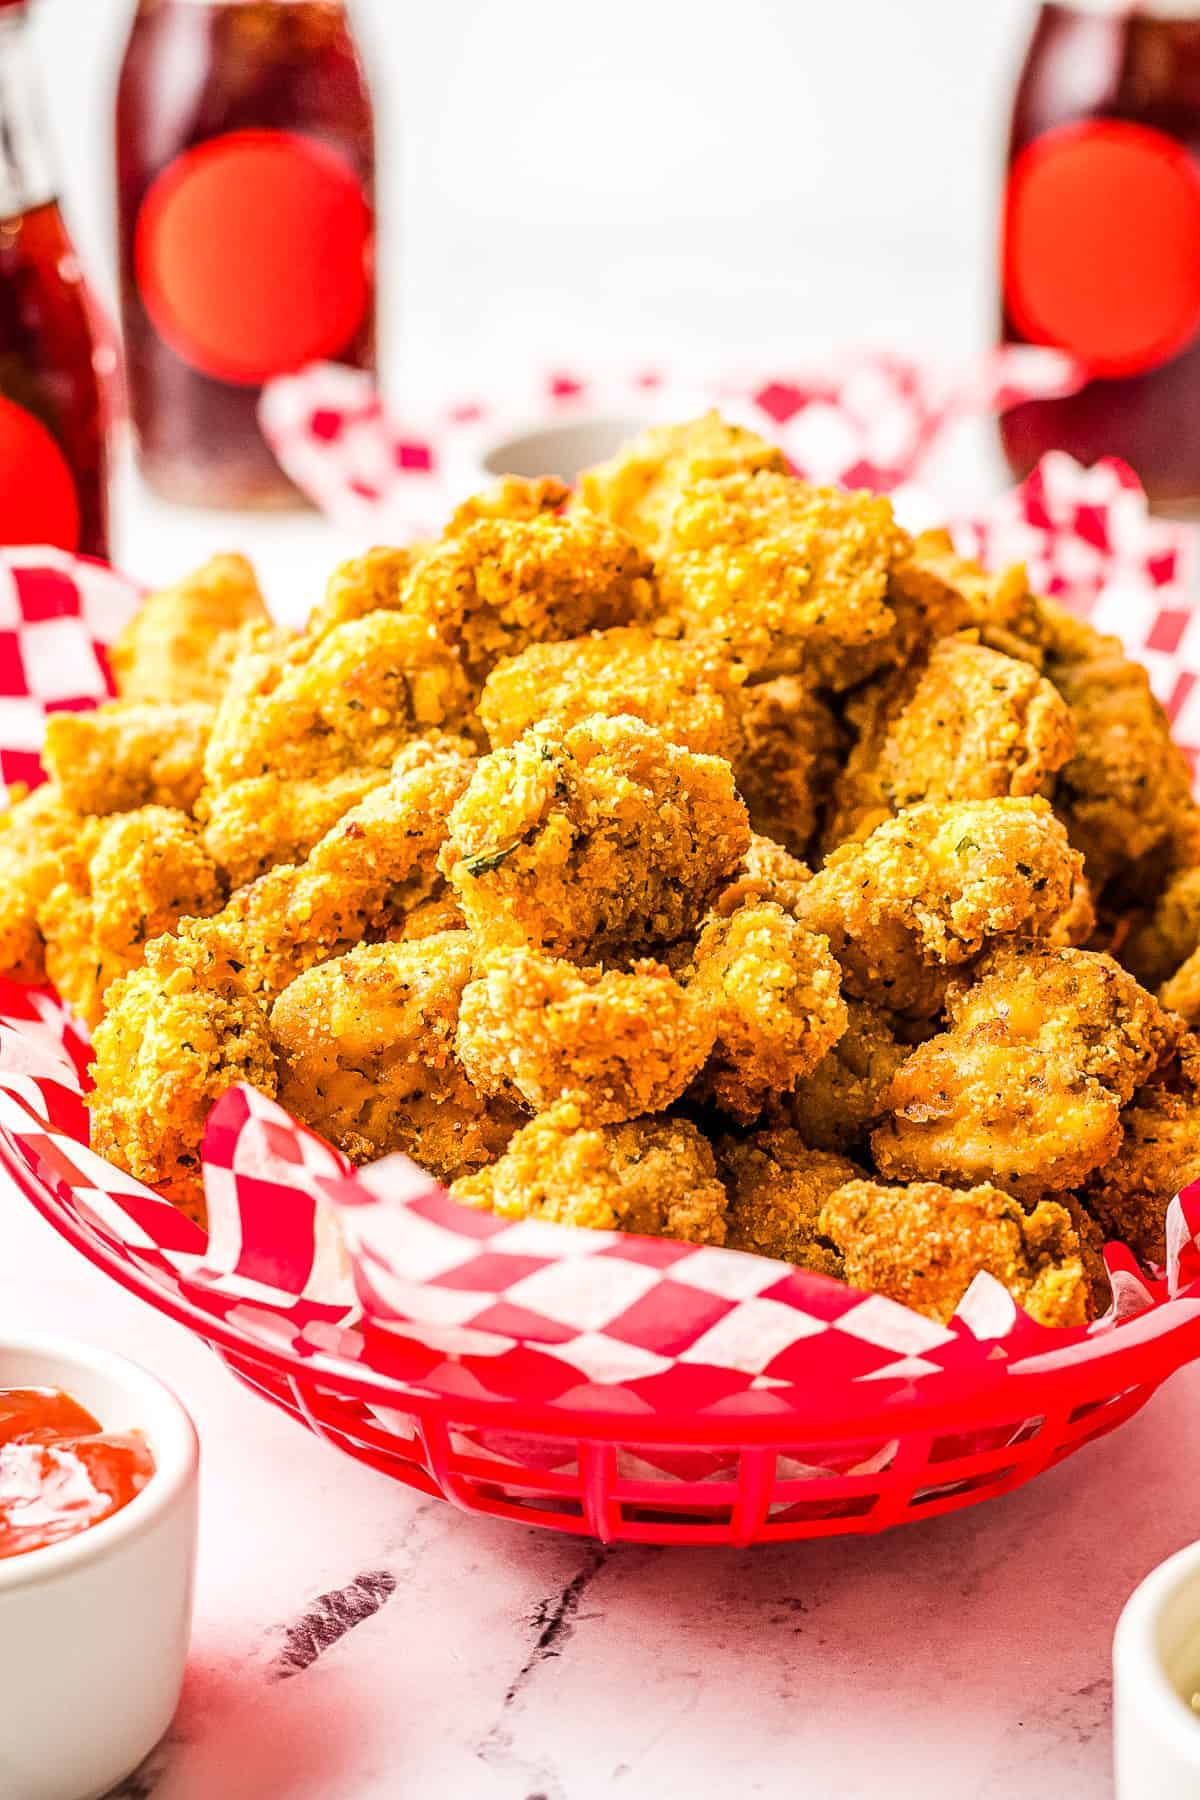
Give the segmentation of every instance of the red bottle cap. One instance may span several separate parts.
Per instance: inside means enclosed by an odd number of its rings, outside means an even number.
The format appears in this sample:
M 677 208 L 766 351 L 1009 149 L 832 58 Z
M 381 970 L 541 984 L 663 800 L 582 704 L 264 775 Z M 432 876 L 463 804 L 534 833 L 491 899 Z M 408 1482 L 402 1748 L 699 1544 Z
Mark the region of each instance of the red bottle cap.
M 1076 354 L 1099 375 L 1125 376 L 1157 366 L 1179 353 L 1200 331 L 1200 170 L 1189 151 L 1162 132 L 1124 121 L 1106 120 L 1070 124 L 1045 132 L 1026 147 L 1013 164 L 1007 193 L 1004 279 L 1008 307 L 1021 332 L 1033 342 L 1052 344 Z
M 136 278 L 149 316 L 163 339 L 191 366 L 225 382 L 253 386 L 345 349 L 363 320 L 370 298 L 371 215 L 357 172 L 344 156 L 319 140 L 283 131 L 247 130 L 222 135 L 182 155 L 154 180 L 138 217 L 135 247 Z

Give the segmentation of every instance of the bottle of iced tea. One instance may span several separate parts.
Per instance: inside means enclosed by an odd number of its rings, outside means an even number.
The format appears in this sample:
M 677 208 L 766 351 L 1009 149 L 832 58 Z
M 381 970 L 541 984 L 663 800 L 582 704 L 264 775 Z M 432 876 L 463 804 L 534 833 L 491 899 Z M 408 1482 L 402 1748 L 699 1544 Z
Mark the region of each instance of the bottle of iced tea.
M 1111 0 L 1040 5 L 1018 87 L 1012 119 L 1003 226 L 1003 332 L 1008 341 L 1054 344 L 1079 356 L 1092 375 L 1082 391 L 1067 398 L 1026 403 L 1005 415 L 1000 430 L 1014 474 L 1024 476 L 1046 449 L 1063 448 L 1085 463 L 1113 453 L 1133 465 L 1156 505 L 1173 512 L 1200 509 L 1200 4 L 1187 0 L 1135 5 Z
M 0 544 L 45 543 L 103 558 L 108 555 L 106 420 L 92 324 L 80 269 L 58 207 L 52 161 L 42 127 L 25 0 L 0 0 Z
M 120 76 L 116 133 L 122 307 L 130 407 L 143 475 L 154 489 L 179 502 L 266 509 L 299 502 L 257 426 L 257 405 L 265 382 L 318 359 L 375 368 L 373 237 L 374 133 L 370 92 L 345 5 L 339 0 L 139 0 Z

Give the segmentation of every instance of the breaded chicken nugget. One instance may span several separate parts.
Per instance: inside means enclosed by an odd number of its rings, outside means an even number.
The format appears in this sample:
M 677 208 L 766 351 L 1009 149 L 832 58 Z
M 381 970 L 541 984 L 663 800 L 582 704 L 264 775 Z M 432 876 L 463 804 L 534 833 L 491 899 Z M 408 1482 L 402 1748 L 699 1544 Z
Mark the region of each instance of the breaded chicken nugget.
M 575 1102 L 565 1100 L 523 1127 L 498 1162 L 452 1185 L 451 1194 L 464 1204 L 511 1219 L 534 1218 L 583 1227 L 671 1237 L 696 1244 L 724 1244 L 726 1193 L 717 1176 L 712 1149 L 697 1128 L 688 1121 L 667 1116 L 608 1125 L 586 1125 Z
M 760 900 L 774 901 L 786 912 L 795 914 L 800 903 L 801 892 L 812 879 L 812 872 L 778 843 L 754 832 L 747 850 L 729 882 L 718 895 L 713 910 L 727 918 L 745 903 Z
M 1170 1011 L 1176 1012 L 1188 1025 L 1200 1025 L 1200 949 L 1196 949 L 1158 990 L 1158 996 L 1162 1005 Z
M 685 990 L 662 963 L 636 960 L 629 969 L 582 968 L 524 947 L 485 954 L 478 976 L 464 992 L 457 1041 L 459 1055 L 474 1084 L 485 1094 L 517 1094 L 537 1113 L 566 1097 L 577 1100 L 583 1117 L 594 1123 L 617 1122 L 664 1109 L 682 1094 L 705 1061 L 715 1041 L 715 1017 L 693 992 Z
M 399 609 L 406 584 L 414 566 L 429 546 L 410 545 L 402 547 L 374 547 L 360 556 L 340 564 L 329 578 L 323 599 L 311 612 L 305 625 L 305 637 L 311 640 L 321 639 L 338 626 L 377 611 L 394 611 Z
M 1055 774 L 1072 755 L 1075 736 L 1069 709 L 1055 688 L 1028 663 L 998 653 L 967 636 L 952 636 L 936 642 L 926 662 L 878 680 L 853 698 L 847 712 L 859 737 L 835 786 L 826 842 L 829 847 L 866 835 L 890 816 L 921 801 L 973 801 L 1009 795 L 1051 794 Z
M 805 858 L 816 828 L 819 813 L 836 775 L 841 739 L 840 727 L 829 704 L 798 677 L 784 676 L 743 689 L 739 713 L 746 747 L 736 762 L 737 781 L 755 831 L 778 841 L 797 857 Z
M 469 756 L 417 739 L 398 758 L 390 780 L 347 813 L 298 866 L 281 865 L 236 892 L 220 915 L 183 927 L 193 946 L 188 955 L 238 976 L 249 991 L 272 998 L 308 968 L 347 951 L 369 933 L 383 933 L 442 887 L 436 857 L 446 835 L 448 813 L 469 779 L 474 764 Z
M 44 941 L 39 922 L 39 910 L 51 892 L 62 882 L 79 891 L 86 890 L 88 863 L 101 829 L 100 822 L 66 806 L 55 783 L 45 783 L 0 814 L 0 974 L 22 983 L 38 983 L 45 979 Z
M 567 519 L 544 513 L 528 520 L 482 519 L 436 546 L 414 569 L 403 596 L 406 615 L 432 629 L 447 646 L 459 652 L 469 678 L 479 686 L 499 659 L 517 654 L 533 643 L 578 637 L 588 631 L 637 622 L 650 616 L 656 605 L 651 566 L 624 532 L 584 513 Z
M 751 834 L 726 761 L 685 751 L 636 718 L 593 719 L 560 734 L 530 731 L 513 746 L 485 756 L 453 813 L 442 863 L 471 927 L 490 943 L 528 943 L 556 954 L 580 957 L 625 942 L 668 943 L 688 933 L 746 851 Z
M 471 693 L 457 658 L 426 622 L 404 613 L 377 611 L 335 627 L 310 650 L 303 643 L 262 655 L 252 650 L 241 668 L 236 668 L 214 724 L 205 765 L 206 782 L 218 791 L 238 781 L 270 774 L 283 778 L 324 778 L 366 765 L 387 766 L 406 742 L 434 728 L 456 729 L 466 718 Z
M 1059 774 L 1055 802 L 1067 822 L 1073 843 L 1083 852 L 1090 880 L 1097 889 L 1127 865 L 1161 847 L 1193 807 L 1187 761 L 1172 741 L 1165 713 L 1151 691 L 1146 670 L 1128 659 L 1116 638 L 1105 638 L 1077 620 L 1058 630 L 1047 658 L 1046 673 L 1070 707 L 1076 732 L 1076 752 Z
M 1089 1176 L 1079 1195 L 1080 1202 L 1098 1221 L 1106 1237 L 1120 1239 L 1145 1261 L 1162 1264 L 1166 1255 L 1164 1230 L 1167 1207 L 1177 1191 L 1200 1178 L 1200 1041 L 1193 1032 L 1182 1038 L 1178 1056 L 1136 1093 L 1121 1114 L 1123 1137 L 1117 1153 Z
M 216 713 L 207 703 L 115 703 L 84 712 L 56 712 L 48 718 L 42 759 L 65 804 L 81 813 L 104 815 L 152 805 L 192 812 L 202 785 L 205 752 Z
M 758 902 L 741 907 L 728 918 L 717 916 L 704 925 L 697 944 L 687 986 L 702 1014 L 716 1024 L 716 1044 L 698 1083 L 697 1092 L 743 1123 L 757 1118 L 770 1096 L 787 1091 L 815 1067 L 846 1030 L 847 1018 L 839 970 L 825 938 L 810 931 L 772 902 Z
M 205 1223 L 200 1151 L 209 1110 L 232 1085 L 245 1081 L 272 1098 L 276 1090 L 276 1065 L 265 1011 L 229 970 L 215 967 L 185 937 L 162 936 L 147 947 L 147 963 L 112 985 L 106 1015 L 93 1035 L 95 1089 L 86 1097 L 92 1115 L 92 1149 L 158 1190 L 189 1216 Z
M 1137 921 L 1122 945 L 1122 958 L 1145 985 L 1155 987 L 1172 976 L 1200 946 L 1200 865 L 1190 864 L 1176 870 L 1170 877 L 1148 915 Z
M 848 1024 L 843 1034 L 819 1062 L 780 1102 L 781 1116 L 795 1125 L 805 1142 L 822 1150 L 849 1152 L 865 1147 L 867 1134 L 885 1113 L 884 1098 L 892 1080 L 910 1052 L 909 1046 L 897 1040 L 890 1016 L 865 1000 L 847 1000 Z
M 85 867 L 73 870 L 48 893 L 37 914 L 46 945 L 45 958 L 48 979 L 89 1025 L 95 1026 L 102 1014 L 105 994 L 114 980 L 142 964 L 147 943 L 176 927 L 181 917 L 214 914 L 224 902 L 224 891 L 212 860 L 205 851 L 196 824 L 181 812 L 154 805 L 101 820 L 93 852 Z
M 443 535 L 447 538 L 457 536 L 480 520 L 525 521 L 561 511 L 570 497 L 570 488 L 552 475 L 529 479 L 509 475 L 502 477 L 487 488 L 465 500 L 453 512 Z
M 897 616 L 887 600 L 889 570 L 910 542 L 894 520 L 889 500 L 876 495 L 815 488 L 784 474 L 761 473 L 701 482 L 688 489 L 676 507 L 658 570 L 665 605 L 676 610 L 689 636 L 719 644 L 757 678 L 800 673 L 813 682 L 840 690 L 899 657 Z
M 220 699 L 241 628 L 248 624 L 267 624 L 268 615 L 252 566 L 241 555 L 218 555 L 181 582 L 149 596 L 109 649 L 109 662 L 122 700 L 159 704 L 216 703 Z
M 881 825 L 863 842 L 839 846 L 800 897 L 799 916 L 812 929 L 825 933 L 843 968 L 846 992 L 919 1017 L 939 1010 L 947 969 L 971 961 L 994 937 L 1045 935 L 1070 906 L 1082 859 L 1068 845 L 1066 831 L 1041 798 L 1001 798 L 981 801 L 916 806 Z
M 819 1230 L 834 1243 L 844 1260 L 844 1277 L 852 1286 L 882 1294 L 940 1322 L 948 1322 L 975 1276 L 983 1270 L 995 1277 L 1034 1320 L 1048 1327 L 1079 1327 L 1091 1317 L 1089 1289 L 1078 1238 L 1066 1208 L 1043 1200 L 1027 1213 L 1010 1195 L 986 1184 L 961 1192 L 927 1181 L 893 1189 L 873 1181 L 854 1181 L 837 1191 L 821 1208 Z
M 809 1149 L 795 1131 L 780 1127 L 756 1131 L 745 1138 L 726 1137 L 717 1144 L 718 1168 L 729 1195 L 726 1246 L 777 1259 L 840 1279 L 843 1265 L 839 1253 L 818 1235 L 818 1219 L 824 1202 L 838 1189 L 860 1177 L 864 1172 L 847 1158 Z
M 742 472 L 749 473 L 765 470 L 786 474 L 788 465 L 785 454 L 752 431 L 726 421 L 714 410 L 682 424 L 649 427 L 619 450 L 612 459 L 580 473 L 577 504 L 622 528 L 653 558 L 661 553 L 679 497 L 697 482 Z
M 592 716 L 631 716 L 641 719 L 684 748 L 738 762 L 743 749 L 737 680 L 728 662 L 708 648 L 665 636 L 643 626 L 619 627 L 562 642 L 532 645 L 518 656 L 501 661 L 488 676 L 479 703 L 479 715 L 494 749 L 508 746 L 533 725 L 549 726 L 560 732 Z
M 450 1181 L 485 1164 L 503 1151 L 522 1117 L 510 1104 L 489 1107 L 474 1090 L 454 1050 L 461 995 L 471 973 L 472 953 L 467 933 L 451 931 L 404 943 L 364 944 L 303 974 L 280 994 L 271 1011 L 271 1035 L 279 1057 L 281 1103 L 360 1163 L 401 1150 L 440 1180 Z
M 917 534 L 908 553 L 895 564 L 891 576 L 892 602 L 900 612 L 913 608 L 919 617 L 932 622 L 930 635 L 941 636 L 966 626 L 977 629 L 982 642 L 1002 653 L 1016 656 L 1040 668 L 1043 658 L 1036 641 L 1039 603 L 1030 592 L 1024 567 L 1016 564 L 994 574 L 984 571 L 979 564 L 958 554 L 948 531 L 935 529 Z
M 364 766 L 323 777 L 289 779 L 273 774 L 247 778 L 223 789 L 207 791 L 197 812 L 203 821 L 205 845 L 234 890 L 281 864 L 300 862 L 354 805 L 391 779 L 388 767 Z
M 892 1081 L 885 1100 L 890 1115 L 871 1136 L 880 1172 L 901 1179 L 943 1179 L 968 1185 L 990 1179 L 1021 1196 L 1074 1187 L 1116 1153 L 1122 1139 L 1121 1107 L 1172 1053 L 1180 1026 L 1108 955 L 1070 949 L 1002 946 L 992 950 L 969 981 L 954 985 L 947 996 L 948 1028 L 913 1051 Z

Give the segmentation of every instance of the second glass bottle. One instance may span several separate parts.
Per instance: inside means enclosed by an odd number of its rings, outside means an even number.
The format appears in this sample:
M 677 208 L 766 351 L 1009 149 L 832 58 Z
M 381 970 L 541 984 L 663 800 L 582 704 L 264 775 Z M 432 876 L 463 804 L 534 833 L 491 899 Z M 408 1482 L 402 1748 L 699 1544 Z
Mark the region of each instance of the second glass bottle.
M 373 371 L 375 364 L 374 200 L 375 145 L 371 97 L 346 8 L 339 0 L 139 0 L 120 77 L 116 115 L 119 247 L 129 401 L 143 476 L 164 497 L 187 504 L 264 509 L 300 503 L 258 428 L 257 407 L 264 383 L 316 359 L 333 360 Z

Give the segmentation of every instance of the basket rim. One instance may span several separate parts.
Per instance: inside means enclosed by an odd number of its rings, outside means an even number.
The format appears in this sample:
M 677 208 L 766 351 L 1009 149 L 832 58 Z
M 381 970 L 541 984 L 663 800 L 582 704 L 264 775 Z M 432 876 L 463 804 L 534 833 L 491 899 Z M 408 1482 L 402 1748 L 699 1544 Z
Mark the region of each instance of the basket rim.
M 444 1395 L 333 1356 L 316 1360 L 205 1311 L 117 1254 L 41 1182 L 0 1131 L 0 1165 L 50 1227 L 91 1263 L 157 1311 L 191 1330 L 221 1355 L 244 1359 L 284 1376 L 292 1385 L 318 1383 L 344 1399 L 395 1408 L 417 1416 L 528 1433 L 551 1439 L 574 1439 L 614 1444 L 785 1447 L 818 1437 L 830 1442 L 921 1432 L 947 1436 L 1036 1418 L 1067 1417 L 1140 1386 L 1152 1390 L 1200 1354 L 1200 1295 L 1162 1303 L 1187 1310 L 1168 1324 L 1160 1319 L 1161 1307 L 1141 1317 L 1157 1326 L 1152 1332 L 1138 1331 L 1138 1318 L 1086 1346 L 1087 1354 L 1049 1368 L 1014 1372 L 1008 1362 L 996 1361 L 994 1379 L 958 1385 L 956 1394 L 923 1398 L 910 1380 L 877 1380 L 805 1397 L 812 1404 L 764 1415 L 723 1419 L 714 1415 L 637 1414 L 601 1403 L 566 1408 L 542 1401 Z

